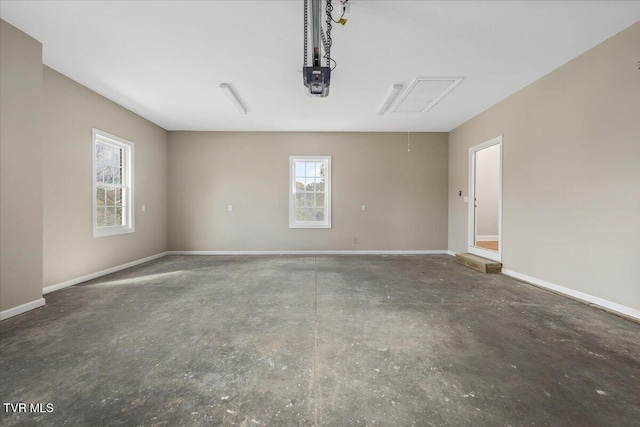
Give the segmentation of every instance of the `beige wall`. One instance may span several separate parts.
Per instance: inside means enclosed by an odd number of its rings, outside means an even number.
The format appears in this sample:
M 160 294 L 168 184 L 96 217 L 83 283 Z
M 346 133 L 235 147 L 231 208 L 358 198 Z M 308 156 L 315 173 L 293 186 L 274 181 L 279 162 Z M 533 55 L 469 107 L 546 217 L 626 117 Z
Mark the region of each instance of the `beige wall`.
M 447 135 L 443 133 L 411 133 L 411 151 L 407 152 L 407 133 L 332 133 L 170 132 L 169 140 L 170 178 L 170 245 L 172 250 L 407 250 L 443 250 L 447 245 Z M 332 155 L 332 229 L 288 229 L 288 169 L 289 155 Z M 233 213 L 227 211 L 227 205 L 234 205 Z M 366 204 L 366 212 L 361 211 L 361 204 Z
M 44 287 L 55 284 L 159 253 L 168 250 L 167 143 L 167 132 L 163 129 L 45 66 L 44 71 L 45 112 L 44 117 L 44 239 Z M 94 127 L 133 142 L 135 146 L 134 184 L 135 194 L 135 233 L 122 235 L 94 238 L 92 226 L 92 131 Z M 142 204 L 146 205 L 146 212 L 141 211 Z
M 504 186 L 503 259 L 505 268 L 640 310 L 640 73 L 637 62 L 640 57 L 640 23 L 632 26 L 527 87 L 451 132 L 449 138 L 449 249 L 458 252 L 466 251 L 467 231 L 467 206 L 457 194 L 458 189 L 467 194 L 469 147 L 504 134 L 503 159 Z
M 42 219 L 43 215 L 41 153 L 42 142 L 41 133 L 42 103 L 42 44 L 0 19 L 0 213 L 0 312 L 42 298 Z

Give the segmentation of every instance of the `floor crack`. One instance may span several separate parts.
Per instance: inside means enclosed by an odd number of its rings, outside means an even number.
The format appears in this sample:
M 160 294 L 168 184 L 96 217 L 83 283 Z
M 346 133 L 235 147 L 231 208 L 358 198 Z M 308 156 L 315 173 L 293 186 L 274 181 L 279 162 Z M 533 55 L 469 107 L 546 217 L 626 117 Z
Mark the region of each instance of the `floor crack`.
M 314 409 L 314 426 L 319 426 L 318 417 L 318 396 L 317 377 L 318 379 L 317 371 L 318 367 L 317 358 L 317 347 L 318 329 L 317 306 L 317 256 L 314 256 L 314 340 L 313 363 L 313 374 L 314 378 L 313 383 Z

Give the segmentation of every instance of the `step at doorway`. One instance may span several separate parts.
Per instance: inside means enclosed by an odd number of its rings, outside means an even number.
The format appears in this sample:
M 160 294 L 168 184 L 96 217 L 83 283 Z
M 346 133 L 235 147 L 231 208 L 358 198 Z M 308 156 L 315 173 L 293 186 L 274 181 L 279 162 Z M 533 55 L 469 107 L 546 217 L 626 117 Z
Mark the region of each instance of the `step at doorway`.
M 475 270 L 485 273 L 494 274 L 501 273 L 502 263 L 480 257 L 470 253 L 458 253 L 455 255 L 457 261 L 462 264 Z

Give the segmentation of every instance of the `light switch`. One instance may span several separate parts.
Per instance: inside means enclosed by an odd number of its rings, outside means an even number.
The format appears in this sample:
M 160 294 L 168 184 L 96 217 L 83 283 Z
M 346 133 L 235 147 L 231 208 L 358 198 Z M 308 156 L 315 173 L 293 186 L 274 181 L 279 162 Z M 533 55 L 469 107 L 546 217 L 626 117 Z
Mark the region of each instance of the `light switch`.
M 141 211 L 144 212 L 146 211 L 146 205 L 143 204 L 141 207 Z
M 232 205 L 228 205 L 228 211 L 231 212 L 233 211 L 233 207 Z
M 364 205 L 365 204 L 361 205 L 361 210 L 364 211 L 366 210 L 366 206 Z
M 469 198 L 468 196 L 464 196 L 463 200 L 464 200 L 465 203 L 468 203 L 469 202 Z

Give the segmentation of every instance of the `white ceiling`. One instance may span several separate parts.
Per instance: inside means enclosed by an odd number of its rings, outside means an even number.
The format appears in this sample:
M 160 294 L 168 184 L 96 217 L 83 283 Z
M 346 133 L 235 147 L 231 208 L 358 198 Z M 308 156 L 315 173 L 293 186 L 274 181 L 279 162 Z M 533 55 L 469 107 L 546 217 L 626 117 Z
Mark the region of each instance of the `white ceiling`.
M 0 1 L 0 17 L 43 43 L 45 64 L 168 130 L 371 131 L 448 131 L 452 129 L 640 19 L 640 2 L 590 1 L 545 2 L 358 1 L 351 0 L 347 26 L 334 25 L 332 54 L 338 65 L 332 76 L 329 98 L 309 98 L 302 83 L 302 0 L 276 1 Z M 464 81 L 426 113 L 396 113 L 379 116 L 374 113 L 391 86 L 397 82 L 407 86 L 416 77 L 465 77 Z M 229 82 L 250 111 L 241 116 L 219 88 L 220 82 Z

